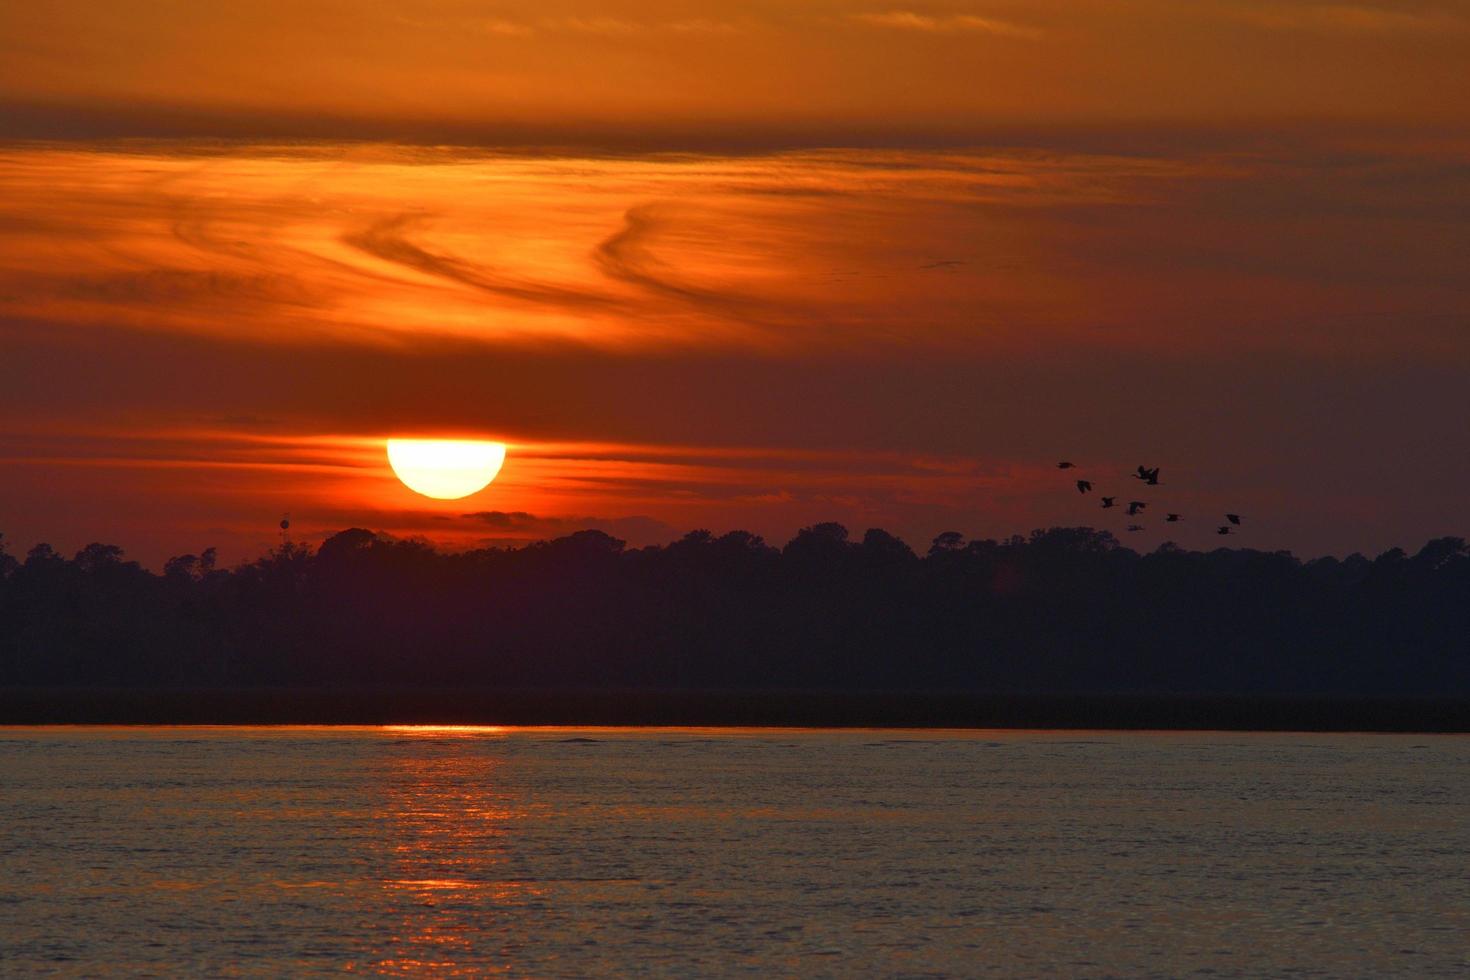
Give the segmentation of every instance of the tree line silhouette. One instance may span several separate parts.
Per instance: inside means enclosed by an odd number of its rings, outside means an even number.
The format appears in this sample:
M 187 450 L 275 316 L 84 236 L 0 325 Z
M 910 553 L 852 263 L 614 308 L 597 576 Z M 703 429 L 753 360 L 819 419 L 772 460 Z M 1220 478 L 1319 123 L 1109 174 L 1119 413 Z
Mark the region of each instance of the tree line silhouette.
M 1168 544 L 1142 555 L 1092 528 L 1051 528 L 997 542 L 941 533 L 923 555 L 879 528 L 854 541 L 840 524 L 805 527 L 780 549 L 751 534 L 696 531 L 669 545 L 636 549 L 593 529 L 522 548 L 443 553 L 421 540 L 395 539 L 356 527 L 333 535 L 315 549 L 291 542 L 234 569 L 217 567 L 213 550 L 172 558 L 158 575 L 129 560 L 116 545 L 90 544 L 68 560 L 43 543 L 20 559 L 0 550 L 0 684 L 18 687 L 469 686 L 540 688 L 762 689 L 1380 695 L 1470 695 L 1470 548 L 1461 537 L 1432 540 L 1417 552 L 1303 561 L 1287 553 L 1233 548 L 1194 553 Z

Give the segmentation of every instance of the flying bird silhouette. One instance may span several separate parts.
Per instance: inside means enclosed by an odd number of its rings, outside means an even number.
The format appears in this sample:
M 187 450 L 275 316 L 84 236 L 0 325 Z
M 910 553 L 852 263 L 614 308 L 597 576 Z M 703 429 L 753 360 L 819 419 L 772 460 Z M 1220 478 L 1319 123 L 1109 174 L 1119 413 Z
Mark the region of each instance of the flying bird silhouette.
M 1238 514 L 1228 513 L 1225 516 L 1232 525 L 1241 525 L 1241 518 Z
M 1221 526 L 1217 529 L 1217 534 L 1222 535 L 1227 535 L 1231 533 L 1231 529 L 1229 525 Z
M 1138 501 L 1129 501 L 1127 512 L 1129 516 L 1134 516 L 1147 506 L 1146 502 Z
M 1169 513 L 1166 517 L 1166 521 L 1171 523 L 1180 521 L 1181 517 L 1178 513 Z
M 1144 530 L 1143 526 L 1135 524 L 1131 524 L 1126 527 L 1129 532 L 1136 532 Z
M 1142 481 L 1151 486 L 1158 485 L 1159 479 L 1159 468 L 1157 467 L 1150 469 L 1142 465 L 1138 465 L 1134 478 Z
M 1102 505 L 1101 505 L 1104 510 L 1116 506 L 1116 497 L 1110 496 L 1101 497 Z
M 1079 492 L 1084 494 L 1092 490 L 1092 483 L 1087 480 L 1079 480 L 1075 482 Z
M 1057 464 L 1057 468 L 1065 470 L 1066 469 L 1074 468 L 1074 464 L 1069 461 L 1062 461 Z

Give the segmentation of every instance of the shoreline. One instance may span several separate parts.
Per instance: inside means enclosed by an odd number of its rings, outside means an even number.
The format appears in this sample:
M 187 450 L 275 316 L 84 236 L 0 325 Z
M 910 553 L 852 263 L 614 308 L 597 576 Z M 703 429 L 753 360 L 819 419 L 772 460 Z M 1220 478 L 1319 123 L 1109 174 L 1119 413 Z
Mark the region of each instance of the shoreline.
M 1045 694 L 1028 693 L 594 689 L 549 690 L 457 688 L 252 688 L 248 689 L 0 688 L 0 725 L 496 725 L 618 727 L 957 728 L 976 729 L 1470 733 L 1470 697 L 1362 697 L 1293 695 Z

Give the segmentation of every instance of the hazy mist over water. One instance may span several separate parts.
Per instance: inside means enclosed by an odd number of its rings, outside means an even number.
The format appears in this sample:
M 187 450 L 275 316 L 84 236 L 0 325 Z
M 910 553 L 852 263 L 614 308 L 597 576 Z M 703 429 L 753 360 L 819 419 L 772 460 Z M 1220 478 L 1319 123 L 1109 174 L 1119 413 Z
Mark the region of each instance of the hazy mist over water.
M 0 728 L 0 970 L 6 973 L 296 975 L 318 973 L 589 975 L 606 973 L 885 975 L 1466 975 L 1470 962 L 1470 738 L 1454 736 L 1167 734 L 735 729 L 145 728 Z

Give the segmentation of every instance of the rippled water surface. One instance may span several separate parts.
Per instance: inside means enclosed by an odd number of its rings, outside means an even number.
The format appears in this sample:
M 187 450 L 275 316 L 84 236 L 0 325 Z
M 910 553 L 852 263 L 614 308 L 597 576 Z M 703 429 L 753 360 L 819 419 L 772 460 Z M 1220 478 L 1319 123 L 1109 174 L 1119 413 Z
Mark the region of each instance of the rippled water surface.
M 0 729 L 0 972 L 298 974 L 347 971 L 399 974 L 940 974 L 1466 976 L 1470 968 L 1470 738 L 1407 736 L 701 730 L 174 728 Z

